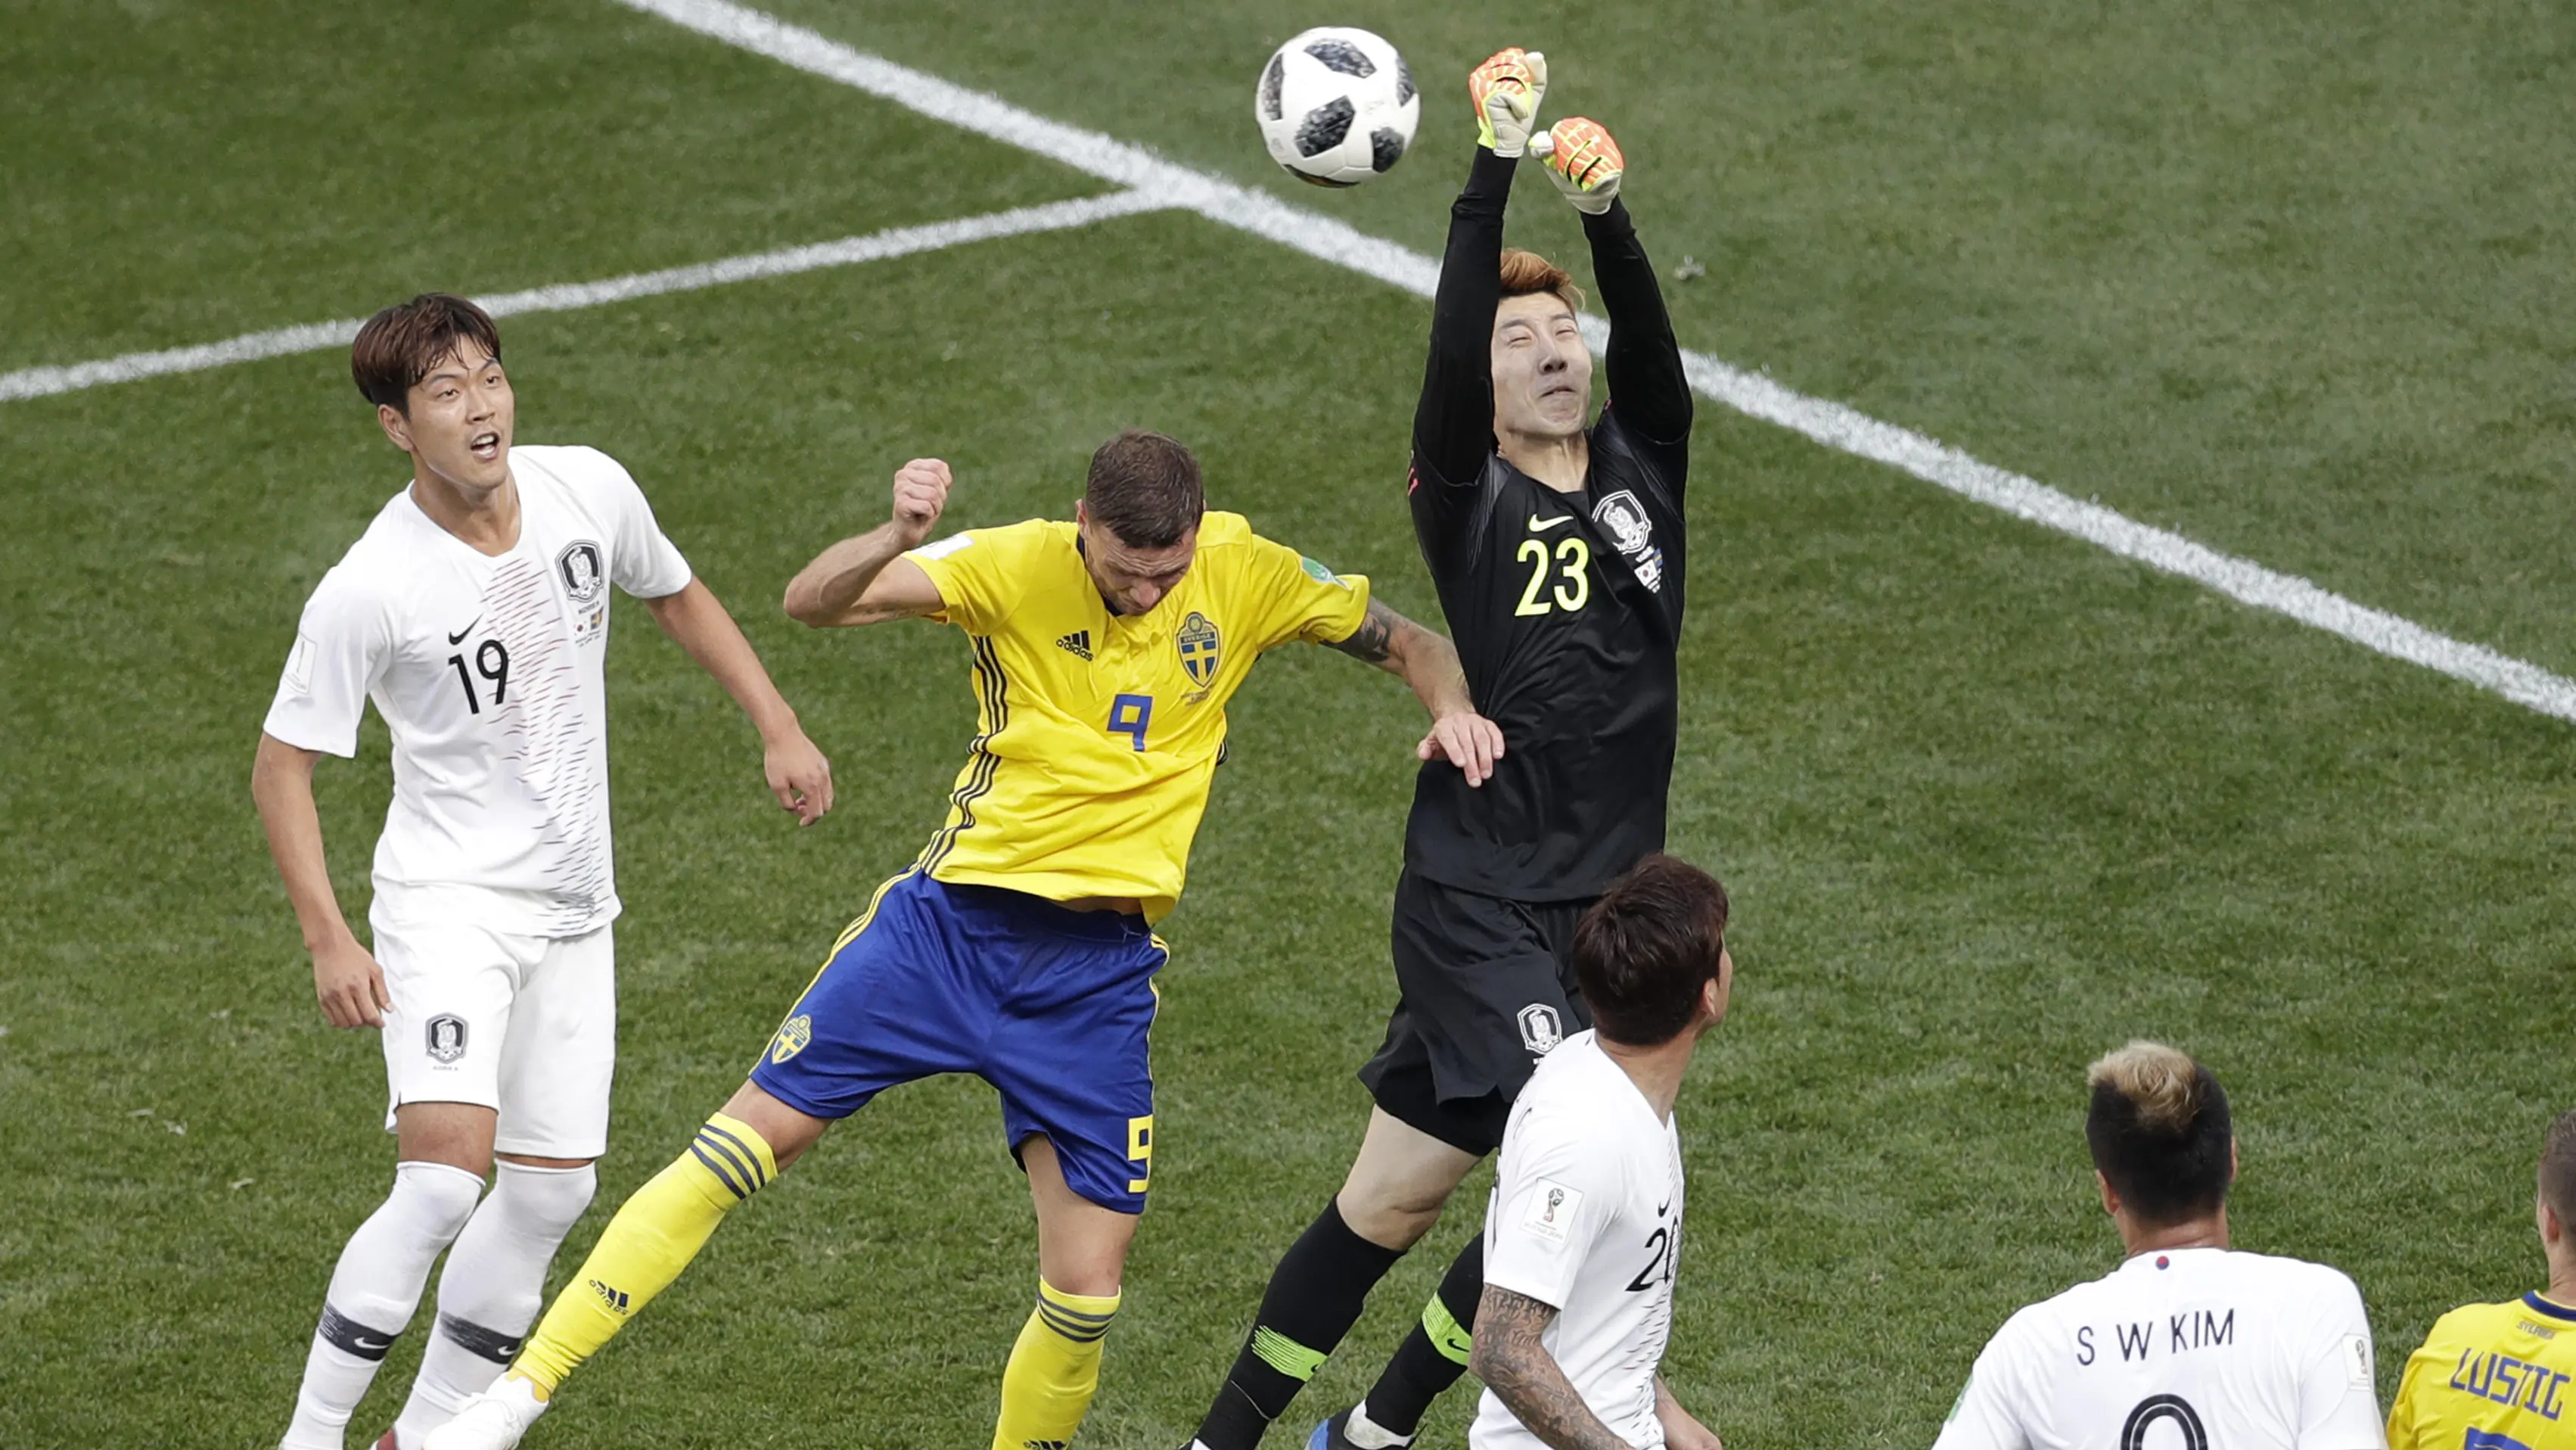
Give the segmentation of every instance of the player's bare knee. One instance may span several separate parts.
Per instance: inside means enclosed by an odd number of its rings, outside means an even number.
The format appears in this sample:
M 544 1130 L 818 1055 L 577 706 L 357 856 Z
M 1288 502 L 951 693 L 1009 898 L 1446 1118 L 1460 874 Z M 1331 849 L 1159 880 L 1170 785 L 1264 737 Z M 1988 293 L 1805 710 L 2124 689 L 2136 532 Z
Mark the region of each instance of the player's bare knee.
M 753 1083 L 746 1080 L 721 1110 L 723 1114 L 751 1127 L 769 1148 L 776 1172 L 783 1173 L 815 1144 L 830 1125 L 830 1120 L 818 1118 L 795 1109 Z
M 1438 1223 L 1446 1198 L 1446 1191 L 1433 1192 L 1420 1185 L 1404 1185 L 1381 1179 L 1362 1179 L 1355 1175 L 1336 1197 L 1336 1204 L 1344 1221 L 1354 1233 L 1378 1247 L 1399 1251 L 1411 1248 Z
M 490 1176 L 497 1121 L 497 1111 L 473 1103 L 405 1103 L 395 1110 L 398 1158 L 402 1161 L 432 1163 L 455 1168 L 479 1178 Z
M 1097 1297 L 1116 1297 L 1121 1291 L 1124 1264 L 1133 1238 L 1137 1217 L 1097 1209 L 1079 1216 L 1040 1214 L 1040 1275 L 1042 1280 L 1063 1293 Z

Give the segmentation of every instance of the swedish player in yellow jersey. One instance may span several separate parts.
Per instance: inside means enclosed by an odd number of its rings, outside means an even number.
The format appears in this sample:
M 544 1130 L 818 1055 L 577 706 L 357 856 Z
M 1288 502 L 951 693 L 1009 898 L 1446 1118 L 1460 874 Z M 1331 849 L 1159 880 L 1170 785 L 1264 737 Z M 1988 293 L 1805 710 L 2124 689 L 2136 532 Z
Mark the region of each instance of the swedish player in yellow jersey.
M 1173 908 L 1226 734 L 1225 704 L 1263 651 L 1295 640 L 1328 644 L 1403 677 L 1433 716 L 1417 754 L 1446 761 L 1480 784 L 1504 748 L 1498 730 L 1474 711 L 1451 643 L 1371 600 L 1366 578 L 1340 575 L 1256 534 L 1240 515 L 1206 512 L 1197 461 L 1171 438 L 1130 430 L 1096 452 L 1075 519 L 968 531 L 925 545 L 952 485 L 945 463 L 915 459 L 896 474 L 891 522 L 826 550 L 788 586 L 787 612 L 818 628 L 927 616 L 959 626 L 970 639 L 980 722 L 941 826 L 909 871 L 879 888 L 734 1095 L 681 1156 L 628 1200 L 498 1385 L 428 1439 L 429 1450 L 502 1450 L 515 1445 L 567 1376 L 683 1270 L 725 1215 L 881 1090 L 942 1072 L 976 1072 L 1001 1092 L 1006 1140 L 1027 1173 L 1039 1220 L 1037 1304 L 1007 1362 L 994 1444 L 997 1450 L 1052 1450 L 1071 1439 L 1088 1406 L 1150 1176 L 1154 1126 L 1146 1041 L 1165 949 L 1148 924 Z
M 2576 1111 L 2559 1116 L 2548 1130 L 2538 1170 L 2535 1216 L 2549 1274 L 2547 1289 L 2498 1303 L 2466 1305 L 2443 1316 L 2407 1363 L 2388 1424 L 2389 1450 L 2569 1450 L 2576 1445 Z

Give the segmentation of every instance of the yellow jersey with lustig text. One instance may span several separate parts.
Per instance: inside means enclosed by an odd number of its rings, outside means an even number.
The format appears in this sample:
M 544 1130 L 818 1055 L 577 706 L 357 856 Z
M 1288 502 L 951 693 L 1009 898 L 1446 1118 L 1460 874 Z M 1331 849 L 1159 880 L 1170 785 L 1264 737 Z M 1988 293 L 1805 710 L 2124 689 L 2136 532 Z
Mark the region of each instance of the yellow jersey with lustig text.
M 2499 1303 L 2463 1306 L 2443 1316 L 2407 1363 L 2388 1423 L 2389 1450 L 2576 1450 L 2576 1310 L 2533 1293 Z

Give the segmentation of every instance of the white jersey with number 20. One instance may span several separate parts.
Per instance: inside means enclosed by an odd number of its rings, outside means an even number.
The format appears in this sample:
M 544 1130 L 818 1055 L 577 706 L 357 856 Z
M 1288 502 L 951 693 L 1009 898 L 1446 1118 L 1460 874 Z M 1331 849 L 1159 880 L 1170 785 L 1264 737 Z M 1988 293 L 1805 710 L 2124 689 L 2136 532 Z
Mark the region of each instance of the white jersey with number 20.
M 1632 1080 L 1586 1031 L 1567 1038 L 1543 1059 L 1514 1103 L 1503 1140 L 1485 1230 L 1485 1282 L 1559 1309 L 1540 1340 L 1592 1413 L 1631 1447 L 1656 1450 L 1665 1440 L 1655 1412 L 1657 1372 L 1669 1335 L 1684 1208 L 1683 1171 L 1677 1126 L 1657 1113 Z M 1489 1388 L 1468 1433 L 1471 1450 L 1545 1450 Z
M 2333 1267 L 2211 1247 L 2140 1253 L 2106 1276 L 2019 1311 L 1990 1340 L 1936 1444 L 1936 1450 L 2384 1450 L 2387 1441 L 2375 1394 L 2371 1332 L 2353 1281 Z
M 638 598 L 666 597 L 693 577 L 628 473 L 610 457 L 590 448 L 525 446 L 509 453 L 522 511 L 519 540 L 500 556 L 487 556 L 448 532 L 422 512 L 408 488 L 390 500 L 307 602 L 264 732 L 292 746 L 346 757 L 354 754 L 363 710 L 371 699 L 391 730 L 393 796 L 374 860 L 377 917 L 395 919 L 462 911 L 480 927 L 524 935 L 571 938 L 598 928 L 617 915 L 610 834 L 603 665 L 611 584 Z

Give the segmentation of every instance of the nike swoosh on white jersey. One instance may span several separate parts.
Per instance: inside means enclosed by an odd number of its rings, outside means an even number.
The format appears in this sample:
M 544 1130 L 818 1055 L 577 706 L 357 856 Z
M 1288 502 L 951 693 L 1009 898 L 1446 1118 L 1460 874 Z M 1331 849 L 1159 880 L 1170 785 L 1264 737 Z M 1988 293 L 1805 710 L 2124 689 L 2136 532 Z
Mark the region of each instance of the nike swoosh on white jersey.
M 1572 521 L 1572 516 L 1559 516 L 1544 520 L 1532 513 L 1527 525 L 1531 531 L 1543 531 Z

